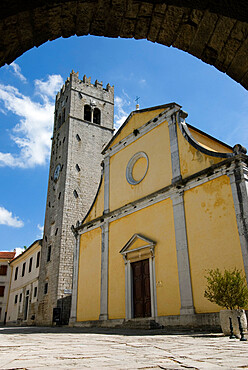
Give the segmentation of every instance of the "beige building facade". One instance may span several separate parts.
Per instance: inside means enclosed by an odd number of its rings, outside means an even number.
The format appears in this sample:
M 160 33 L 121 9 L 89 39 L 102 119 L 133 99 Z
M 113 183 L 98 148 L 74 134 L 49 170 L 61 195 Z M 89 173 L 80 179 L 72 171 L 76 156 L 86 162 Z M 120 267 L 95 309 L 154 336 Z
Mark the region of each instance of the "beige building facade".
M 6 318 L 7 304 L 8 301 L 9 287 L 11 276 L 11 266 L 10 268 L 9 263 L 15 256 L 15 251 L 13 252 L 0 252 L 0 324 L 4 323 Z
M 16 324 L 20 325 L 22 324 L 31 325 L 35 324 L 38 298 L 38 282 L 40 267 L 40 260 L 42 240 L 37 240 L 29 246 L 25 251 L 13 260 L 11 261 L 10 266 L 12 270 L 9 296 L 7 314 L 7 324 Z

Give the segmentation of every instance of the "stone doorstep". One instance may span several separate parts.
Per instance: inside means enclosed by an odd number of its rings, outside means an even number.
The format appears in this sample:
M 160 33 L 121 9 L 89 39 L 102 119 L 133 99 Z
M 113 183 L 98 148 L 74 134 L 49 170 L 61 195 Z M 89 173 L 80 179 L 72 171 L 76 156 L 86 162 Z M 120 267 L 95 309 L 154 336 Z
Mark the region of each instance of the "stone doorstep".
M 163 316 L 155 318 L 136 318 L 128 320 L 122 319 L 86 321 L 82 322 L 70 322 L 69 327 L 86 327 L 90 328 L 97 327 L 107 328 L 148 329 L 165 329 L 169 331 L 204 331 L 221 332 L 220 324 L 219 319 L 219 313 L 210 313 L 206 314 L 180 315 Z

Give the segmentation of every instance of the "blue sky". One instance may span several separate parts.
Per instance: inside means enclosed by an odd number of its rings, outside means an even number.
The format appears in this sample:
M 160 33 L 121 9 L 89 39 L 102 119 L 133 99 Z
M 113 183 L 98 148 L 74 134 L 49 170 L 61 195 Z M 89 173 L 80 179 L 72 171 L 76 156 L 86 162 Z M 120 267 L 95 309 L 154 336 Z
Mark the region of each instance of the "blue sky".
M 119 126 L 130 112 L 135 109 L 135 97 L 140 96 L 140 108 L 144 108 L 175 101 L 189 114 L 187 122 L 233 146 L 238 142 L 248 148 L 247 115 L 248 111 L 247 94 L 244 88 L 216 69 L 181 51 L 142 40 L 112 39 L 88 36 L 79 38 L 59 39 L 28 51 L 9 66 L 5 66 L 0 69 L 0 187 L 0 250 L 11 250 L 28 246 L 36 239 L 41 237 L 44 222 L 50 151 L 55 95 L 72 69 L 79 72 L 79 79 L 85 74 L 92 77 L 92 83 L 97 79 L 115 86 L 115 126 Z

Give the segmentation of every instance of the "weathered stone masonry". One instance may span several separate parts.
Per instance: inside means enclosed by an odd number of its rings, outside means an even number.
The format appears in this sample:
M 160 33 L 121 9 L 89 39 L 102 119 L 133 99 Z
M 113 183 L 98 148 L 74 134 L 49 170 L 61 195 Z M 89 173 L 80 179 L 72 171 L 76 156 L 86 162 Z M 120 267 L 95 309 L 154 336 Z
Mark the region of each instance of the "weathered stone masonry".
M 73 268 L 73 251 L 75 240 L 71 229 L 71 225 L 82 219 L 88 210 L 96 193 L 101 174 L 102 148 L 110 140 L 113 130 L 114 96 L 114 88 L 108 84 L 105 90 L 100 82 L 96 81 L 94 86 L 89 78 L 84 77 L 82 81 L 78 78 L 78 73 L 72 72 L 56 98 L 53 136 L 45 220 L 39 284 L 39 300 L 37 324 L 52 324 L 53 308 L 59 307 L 61 311 L 61 321 L 67 324 L 69 317 Z M 87 117 L 87 110 L 93 113 Z M 51 255 L 49 260 L 49 250 L 51 250 Z M 46 283 L 48 288 L 45 293 Z
M 89 34 L 99 36 L 144 39 L 167 46 L 172 46 L 187 52 L 227 74 L 246 88 L 248 87 L 248 5 L 246 1 L 222 0 L 218 1 L 208 0 L 150 0 L 146 2 L 138 0 L 119 0 L 115 1 L 103 0 L 92 1 L 72 0 L 41 0 L 31 2 L 27 0 L 20 2 L 16 0 L 3 0 L 1 4 L 0 27 L 0 65 L 10 63 L 23 53 L 31 48 L 60 37 L 80 36 Z

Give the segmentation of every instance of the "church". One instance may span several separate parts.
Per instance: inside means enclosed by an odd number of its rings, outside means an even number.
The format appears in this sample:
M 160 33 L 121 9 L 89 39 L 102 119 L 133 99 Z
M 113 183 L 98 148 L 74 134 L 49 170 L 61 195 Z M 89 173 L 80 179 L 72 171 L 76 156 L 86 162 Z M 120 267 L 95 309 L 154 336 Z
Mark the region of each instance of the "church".
M 245 148 L 238 144 L 233 148 L 186 123 L 187 114 L 176 102 L 145 109 L 137 110 L 131 113 L 124 123 L 103 149 L 102 153 L 103 157 L 101 178 L 95 198 L 85 217 L 72 227 L 75 239 L 73 282 L 70 324 L 76 326 L 87 326 L 94 325 L 115 326 L 141 322 L 166 326 L 215 327 L 219 325 L 218 313 L 220 308 L 203 297 L 206 284 L 205 275 L 209 269 L 217 268 L 221 269 L 236 268 L 242 270 L 248 281 L 248 192 L 247 180 L 248 168 L 248 159 Z

